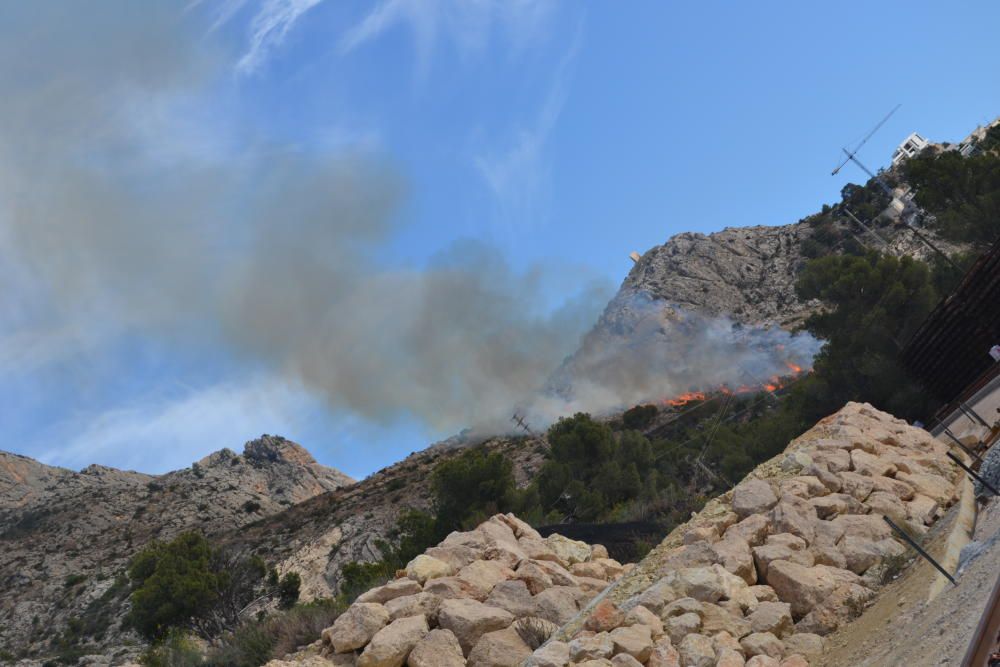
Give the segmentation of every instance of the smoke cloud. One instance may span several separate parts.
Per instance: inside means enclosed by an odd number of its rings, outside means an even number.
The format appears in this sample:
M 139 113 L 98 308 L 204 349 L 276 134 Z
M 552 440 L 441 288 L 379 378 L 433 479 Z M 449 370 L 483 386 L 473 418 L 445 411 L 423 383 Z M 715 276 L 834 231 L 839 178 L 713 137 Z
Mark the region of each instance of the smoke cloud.
M 695 388 L 747 384 L 747 374 L 763 378 L 786 370 L 785 360 L 807 366 L 819 345 L 811 338 L 701 317 L 634 294 L 622 294 L 609 306 L 597 328 L 583 338 L 612 292 L 605 284 L 587 284 L 555 311 L 547 306 L 553 268 L 516 272 L 495 250 L 474 242 L 457 242 L 420 268 L 392 266 L 378 255 L 398 230 L 397 211 L 406 185 L 386 160 L 367 154 L 269 144 L 234 118 L 218 118 L 210 91 L 231 77 L 236 55 L 181 6 L 120 1 L 94 7 L 76 2 L 42 8 L 36 2 L 7 5 L 0 29 L 0 263 L 2 362 L 41 365 L 73 355 L 86 355 L 124 335 L 152 336 L 185 345 L 212 345 L 318 391 L 333 408 L 383 423 L 407 415 L 437 429 L 508 430 L 511 408 L 525 405 L 535 427 L 578 409 L 598 413 Z
M 822 343 L 807 333 L 791 333 L 777 327 L 744 324 L 727 317 L 709 317 L 651 297 L 643 291 L 623 289 L 608 306 L 598 323 L 584 338 L 579 350 L 554 374 L 542 395 L 525 408 L 540 423 L 548 423 L 562 415 L 581 411 L 602 413 L 646 402 L 672 398 L 688 392 L 716 390 L 724 386 L 734 390 L 742 387 L 758 389 L 776 377 L 784 377 L 809 368 Z
M 438 429 L 506 422 L 508 408 L 540 388 L 560 360 L 571 353 L 609 295 L 607 286 L 589 285 L 554 311 L 546 305 L 551 270 L 514 271 L 493 249 L 474 242 L 457 242 L 420 269 L 388 265 L 378 254 L 398 230 L 397 212 L 406 185 L 386 160 L 367 154 L 274 146 L 211 117 L 204 102 L 211 88 L 230 76 L 234 56 L 207 39 L 203 25 L 177 7 L 121 2 L 101 9 L 71 4 L 47 10 L 25 5 L 9 7 L 0 38 L 0 236 L 4 305 L 0 319 L 6 347 L 31 341 L 36 364 L 86 350 L 123 334 L 168 338 L 180 344 L 217 344 L 232 354 L 267 367 L 324 395 L 332 408 L 380 421 L 411 415 Z

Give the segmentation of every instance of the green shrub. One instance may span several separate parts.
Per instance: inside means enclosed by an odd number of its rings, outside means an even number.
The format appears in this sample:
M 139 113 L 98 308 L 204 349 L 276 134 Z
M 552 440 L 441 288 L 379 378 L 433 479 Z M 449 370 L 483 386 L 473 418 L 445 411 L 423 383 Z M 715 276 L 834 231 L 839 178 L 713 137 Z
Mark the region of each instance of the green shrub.
M 81 583 L 87 579 L 87 576 L 82 574 L 72 574 L 68 575 L 64 581 L 64 588 L 71 588 Z
M 166 543 L 153 542 L 133 558 L 128 572 L 133 586 L 131 595 L 132 607 L 128 621 L 139 633 L 150 639 L 161 639 L 173 628 L 189 629 L 208 640 L 241 624 L 240 612 L 252 601 L 261 596 L 281 597 L 282 593 L 290 603 L 293 592 L 297 598 L 297 576 L 286 575 L 285 588 L 267 586 L 265 579 L 267 568 L 259 557 L 246 558 L 216 550 L 199 533 L 187 532 Z
M 283 576 L 278 584 L 278 590 L 279 608 L 287 609 L 293 606 L 298 600 L 300 594 L 301 578 L 297 572 L 290 571 Z

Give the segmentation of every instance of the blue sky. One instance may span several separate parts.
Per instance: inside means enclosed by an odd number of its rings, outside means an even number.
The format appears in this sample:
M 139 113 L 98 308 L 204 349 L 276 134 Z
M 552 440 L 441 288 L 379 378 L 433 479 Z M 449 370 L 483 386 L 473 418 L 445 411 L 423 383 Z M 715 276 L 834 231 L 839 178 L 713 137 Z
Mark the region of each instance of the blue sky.
M 840 147 L 857 140 L 898 102 L 903 106 L 861 153 L 872 168 L 886 164 L 893 147 L 914 129 L 932 140 L 955 141 L 1000 113 L 1000 48 L 993 34 L 1000 12 L 994 3 L 628 3 L 269 0 L 259 3 L 232 1 L 169 4 L 95 3 L 83 17 L 71 2 L 0 8 L 0 83 L 16 103 L 0 119 L 0 359 L 0 420 L 8 437 L 0 447 L 76 469 L 93 462 L 154 472 L 180 467 L 224 446 L 235 448 L 264 431 L 301 441 L 322 462 L 360 477 L 450 434 L 558 363 L 629 270 L 628 252 L 645 250 L 679 232 L 790 223 L 837 199 L 841 186 L 860 177 L 851 167 L 831 178 Z M 468 374 L 478 348 L 514 354 L 514 373 L 500 353 Z M 335 235 L 303 222 L 333 209 Z M 432 286 L 449 289 L 436 323 Z M 335 308 L 316 307 L 328 295 Z M 410 352 L 428 357 L 411 365 Z

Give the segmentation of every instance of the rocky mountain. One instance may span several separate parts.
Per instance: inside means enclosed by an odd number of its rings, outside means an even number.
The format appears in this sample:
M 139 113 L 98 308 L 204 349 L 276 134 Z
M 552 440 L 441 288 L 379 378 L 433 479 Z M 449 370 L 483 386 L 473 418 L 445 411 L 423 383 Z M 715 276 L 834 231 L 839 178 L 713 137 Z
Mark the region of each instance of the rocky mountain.
M 0 597 L 0 645 L 10 650 L 39 644 L 50 639 L 53 629 L 61 630 L 75 623 L 99 634 L 99 641 L 110 642 L 115 639 L 125 591 L 118 578 L 132 553 L 153 539 L 167 539 L 187 529 L 198 529 L 210 536 L 234 530 L 325 493 L 353 484 L 354 480 L 336 470 L 318 464 L 304 448 L 281 437 L 265 435 L 246 444 L 242 455 L 223 448 L 186 468 L 157 476 L 92 465 L 78 472 L 45 465 L 26 457 L 0 451 L 0 585 L 6 594 Z
M 818 234 L 819 227 L 813 217 L 796 223 L 778 226 L 731 227 L 709 235 L 685 232 L 674 236 L 665 243 L 648 250 L 632 268 L 601 320 L 612 321 L 629 300 L 630 295 L 642 292 L 654 299 L 706 315 L 723 315 L 743 323 L 774 324 L 789 328 L 801 323 L 818 305 L 799 301 L 794 289 L 796 278 L 809 258 L 806 252 L 806 242 Z M 909 256 L 927 260 L 934 254 L 907 229 L 884 221 L 872 223 L 875 233 L 887 243 L 881 243 L 843 217 L 833 224 L 833 233 L 840 239 L 860 239 L 868 246 L 898 257 Z M 923 233 L 948 252 L 961 250 L 925 229 Z

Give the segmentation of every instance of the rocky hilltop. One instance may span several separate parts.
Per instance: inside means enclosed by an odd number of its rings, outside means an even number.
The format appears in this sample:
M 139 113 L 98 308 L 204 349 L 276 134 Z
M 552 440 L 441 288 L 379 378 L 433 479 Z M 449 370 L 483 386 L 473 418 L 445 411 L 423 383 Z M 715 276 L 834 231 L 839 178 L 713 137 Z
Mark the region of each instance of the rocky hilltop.
M 808 260 L 807 242 L 822 233 L 825 237 L 839 239 L 834 246 L 817 252 L 837 252 L 837 244 L 849 239 L 898 257 L 909 256 L 927 260 L 933 252 L 920 242 L 911 231 L 880 219 L 870 224 L 880 241 L 849 222 L 847 216 L 835 217 L 825 212 L 792 224 L 774 226 L 730 227 L 708 235 L 688 232 L 675 235 L 666 242 L 645 252 L 635 264 L 607 309 L 602 321 L 615 321 L 617 312 L 628 304 L 632 295 L 642 292 L 653 299 L 711 316 L 723 315 L 745 324 L 775 324 L 789 328 L 803 321 L 818 306 L 798 300 L 794 287 L 798 275 Z M 953 252 L 962 249 L 941 239 L 927 228 L 923 232 L 945 251 Z
M 0 585 L 6 594 L 0 597 L 0 647 L 23 647 L 49 640 L 52 629 L 64 628 L 70 619 L 96 624 L 101 642 L 115 644 L 125 588 L 118 578 L 132 554 L 152 539 L 167 539 L 187 529 L 197 529 L 211 536 L 233 530 L 325 493 L 353 484 L 354 480 L 336 470 L 318 464 L 304 448 L 281 437 L 265 435 L 246 444 L 242 454 L 226 449 L 213 453 L 187 468 L 157 476 L 92 465 L 78 472 L 39 463 L 27 457 L 0 452 Z

